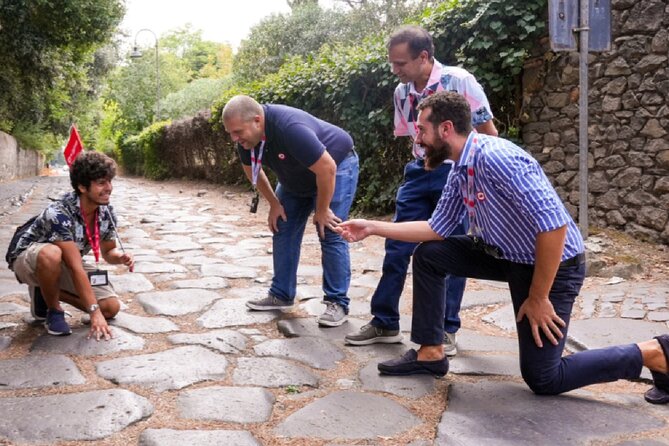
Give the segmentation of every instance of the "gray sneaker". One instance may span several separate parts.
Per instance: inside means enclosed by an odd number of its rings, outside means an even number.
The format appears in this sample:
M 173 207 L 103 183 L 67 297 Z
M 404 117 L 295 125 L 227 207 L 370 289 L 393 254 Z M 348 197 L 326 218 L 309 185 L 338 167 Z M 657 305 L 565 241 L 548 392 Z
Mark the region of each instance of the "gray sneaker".
M 325 301 L 326 307 L 323 313 L 318 319 L 318 324 L 320 325 L 333 327 L 342 325 L 343 323 L 347 321 L 348 317 L 344 308 L 340 305 L 334 302 Z
M 246 306 L 252 310 L 263 311 L 275 310 L 288 311 L 292 310 L 294 305 L 294 301 L 285 301 L 280 299 L 272 294 L 268 293 L 268 294 L 265 298 L 256 300 L 250 300 L 246 302 Z
M 370 323 L 362 326 L 357 332 L 351 333 L 345 336 L 345 343 L 353 345 L 368 345 L 376 343 L 400 343 L 403 339 L 403 337 L 399 330 L 390 330 L 374 326 Z
M 457 354 L 456 337 L 456 333 L 450 333 L 444 332 L 444 339 L 443 343 L 444 349 L 446 356 L 454 356 Z

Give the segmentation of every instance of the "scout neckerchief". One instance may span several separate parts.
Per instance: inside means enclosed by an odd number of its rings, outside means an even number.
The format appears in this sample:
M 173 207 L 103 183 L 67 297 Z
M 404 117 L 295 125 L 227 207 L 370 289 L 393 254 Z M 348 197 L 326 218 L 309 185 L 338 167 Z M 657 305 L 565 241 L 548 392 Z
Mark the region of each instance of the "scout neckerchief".
M 414 141 L 417 136 L 419 132 L 417 125 L 417 118 L 418 114 L 417 109 L 416 96 L 412 94 L 408 83 L 407 86 L 407 91 L 409 107 L 407 118 L 407 122 L 411 117 L 414 130 Z M 424 149 L 419 145 L 414 142 L 412 150 L 414 157 L 420 159 L 424 159 Z M 421 100 L 430 95 L 436 92 L 426 86 L 423 90 L 419 95 Z
M 467 177 L 466 187 L 463 187 L 463 191 L 464 201 L 467 209 L 469 224 L 469 234 L 480 237 L 481 236 L 481 232 L 476 222 L 475 213 L 476 193 L 475 195 L 474 177 L 475 173 L 474 164 L 474 156 L 476 149 L 478 139 L 476 135 L 474 135 L 469 144 L 469 151 L 468 158 L 466 162 L 467 168 L 466 167 Z

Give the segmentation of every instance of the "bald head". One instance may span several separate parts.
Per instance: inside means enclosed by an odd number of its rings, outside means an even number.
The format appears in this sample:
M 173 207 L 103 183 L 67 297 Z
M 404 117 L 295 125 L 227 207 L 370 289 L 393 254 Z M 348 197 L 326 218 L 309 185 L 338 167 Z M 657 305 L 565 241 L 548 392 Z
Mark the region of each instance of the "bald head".
M 263 110 L 260 104 L 250 97 L 245 95 L 237 95 L 230 99 L 225 106 L 222 113 L 222 118 L 224 122 L 228 121 L 233 118 L 239 118 L 245 122 L 252 120 L 257 116 L 263 116 Z

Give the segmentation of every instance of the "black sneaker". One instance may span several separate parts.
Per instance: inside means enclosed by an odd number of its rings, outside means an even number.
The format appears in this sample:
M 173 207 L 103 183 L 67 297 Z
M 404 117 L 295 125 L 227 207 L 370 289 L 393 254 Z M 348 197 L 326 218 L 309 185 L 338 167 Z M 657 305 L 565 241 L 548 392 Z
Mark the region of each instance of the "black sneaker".
M 411 349 L 399 358 L 379 363 L 377 367 L 380 373 L 384 375 L 405 376 L 419 374 L 429 374 L 438 377 L 443 377 L 448 371 L 449 367 L 449 363 L 446 356 L 440 360 L 422 361 L 418 360 L 416 350 Z
M 47 317 L 47 312 L 48 308 L 41 292 L 40 287 L 36 287 L 30 286 L 29 289 L 31 314 L 35 320 L 40 321 L 44 321 Z
M 71 330 L 64 317 L 65 315 L 64 311 L 60 311 L 53 309 L 48 309 L 45 324 L 48 333 L 55 336 L 63 336 L 71 334 Z

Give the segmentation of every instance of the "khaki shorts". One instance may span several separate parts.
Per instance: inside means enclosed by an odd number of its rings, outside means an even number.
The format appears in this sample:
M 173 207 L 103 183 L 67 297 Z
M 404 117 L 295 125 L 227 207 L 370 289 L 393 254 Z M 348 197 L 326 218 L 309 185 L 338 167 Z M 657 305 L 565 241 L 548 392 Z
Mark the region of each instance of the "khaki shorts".
M 48 243 L 33 243 L 17 257 L 13 264 L 13 270 L 19 282 L 27 284 L 31 286 L 39 286 L 36 274 L 37 257 L 42 248 L 50 244 Z M 61 263 L 61 273 L 59 283 L 59 288 L 75 296 L 79 297 L 73 283 L 71 271 L 64 263 Z M 96 286 L 92 287 L 94 293 L 97 301 L 118 296 L 111 284 L 103 286 Z M 86 272 L 97 269 L 94 265 L 84 262 L 83 266 Z

